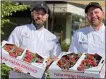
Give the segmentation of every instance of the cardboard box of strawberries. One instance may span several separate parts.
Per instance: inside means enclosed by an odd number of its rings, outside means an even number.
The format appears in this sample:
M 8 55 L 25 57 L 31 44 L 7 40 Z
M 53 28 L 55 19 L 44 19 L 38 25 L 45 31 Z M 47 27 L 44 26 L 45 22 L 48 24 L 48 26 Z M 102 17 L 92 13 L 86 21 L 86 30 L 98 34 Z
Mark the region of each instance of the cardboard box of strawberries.
M 68 52 L 64 52 L 59 56 L 57 61 L 53 62 L 54 63 L 50 66 L 49 71 L 50 78 L 82 78 L 80 79 L 87 78 L 104 78 L 105 76 L 105 62 L 103 58 L 99 55 L 95 53 L 95 54 L 82 53 L 78 54 L 73 52 L 72 53 Z
M 28 73 L 32 76 L 36 77 L 37 78 L 42 78 L 44 72 L 46 68 L 46 62 L 47 60 L 36 53 L 34 53 L 27 49 L 23 49 L 19 47 L 18 47 L 14 44 L 12 44 L 6 41 L 2 41 L 2 53 L 0 57 L 2 60 L 1 64 L 2 63 L 4 63 L 8 66 L 12 68 L 18 68 L 22 70 L 22 72 L 27 73 Z

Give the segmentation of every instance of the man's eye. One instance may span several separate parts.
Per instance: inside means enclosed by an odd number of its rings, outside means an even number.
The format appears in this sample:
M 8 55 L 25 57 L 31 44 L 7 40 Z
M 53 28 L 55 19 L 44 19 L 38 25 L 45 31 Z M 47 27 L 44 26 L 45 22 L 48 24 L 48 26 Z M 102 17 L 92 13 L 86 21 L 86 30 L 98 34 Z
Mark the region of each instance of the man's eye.
M 40 13 L 34 13 L 38 15 Z
M 95 14 L 96 14 L 100 13 L 96 11 Z

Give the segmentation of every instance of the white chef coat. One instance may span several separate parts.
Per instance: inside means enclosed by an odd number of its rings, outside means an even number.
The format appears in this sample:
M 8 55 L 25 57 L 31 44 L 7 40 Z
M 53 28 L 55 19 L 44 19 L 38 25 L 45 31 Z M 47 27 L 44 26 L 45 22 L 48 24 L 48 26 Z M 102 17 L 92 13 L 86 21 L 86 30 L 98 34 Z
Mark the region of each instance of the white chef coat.
M 59 44 L 56 38 L 56 36 L 49 31 L 43 27 L 42 29 L 38 30 L 36 30 L 36 27 L 32 24 L 26 24 L 28 25 L 19 26 L 15 28 L 9 37 L 8 41 L 15 44 L 20 47 L 24 49 L 27 49 L 34 53 L 38 53 L 40 55 L 45 58 L 50 57 L 58 56 L 61 52 L 61 49 Z M 23 73 L 20 73 L 22 74 L 12 71 L 10 73 L 10 78 L 15 78 L 13 77 L 18 78 L 30 78 L 30 76 Z
M 96 53 L 105 58 L 105 28 L 104 24 L 103 24 L 98 31 L 95 31 L 91 26 L 80 29 L 76 31 L 72 39 L 72 42 L 68 51 L 70 52 L 81 53 Z

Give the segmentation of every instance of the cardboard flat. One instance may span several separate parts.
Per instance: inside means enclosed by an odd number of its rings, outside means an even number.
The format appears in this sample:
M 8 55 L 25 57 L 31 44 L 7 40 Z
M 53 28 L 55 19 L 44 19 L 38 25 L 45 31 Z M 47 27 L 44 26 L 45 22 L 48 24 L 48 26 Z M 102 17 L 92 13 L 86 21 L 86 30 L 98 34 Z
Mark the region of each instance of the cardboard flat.
M 53 62 L 53 63 L 49 68 L 48 73 L 49 71 L 50 78 L 83 78 L 81 79 L 86 78 L 104 78 L 105 76 L 105 62 L 103 58 L 101 60 L 98 65 L 98 66 L 86 69 L 84 70 L 86 71 L 78 71 L 77 68 L 80 64 L 83 59 L 85 58 L 85 54 L 83 53 L 82 55 L 73 67 L 72 67 L 68 70 L 62 70 L 57 64 L 57 63 L 61 58 L 63 56 L 69 54 L 69 52 L 64 52 L 58 57 L 59 59 L 58 60 Z
M 34 62 L 30 63 L 23 61 L 23 56 L 25 56 L 26 50 L 27 50 L 29 49 L 24 49 L 24 50 L 21 56 L 14 57 L 10 56 L 8 52 L 5 50 L 4 50 L 3 46 L 6 44 L 12 44 L 6 41 L 3 41 L 2 44 L 2 50 L 1 54 L 0 59 L 2 59 L 2 62 L 0 63 L 3 63 L 12 68 L 18 68 L 22 70 L 22 72 L 27 74 L 27 73 L 36 78 L 42 78 L 44 72 L 46 68 L 46 62 L 45 64 L 46 59 L 44 59 L 43 63 L 36 63 Z

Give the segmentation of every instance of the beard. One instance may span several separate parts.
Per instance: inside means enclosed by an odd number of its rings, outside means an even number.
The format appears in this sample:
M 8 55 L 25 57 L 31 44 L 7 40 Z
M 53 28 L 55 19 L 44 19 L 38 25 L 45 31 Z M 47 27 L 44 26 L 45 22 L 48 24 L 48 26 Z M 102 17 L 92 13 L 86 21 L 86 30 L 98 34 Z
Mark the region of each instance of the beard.
M 98 18 L 99 19 L 94 19 L 88 20 L 91 25 L 95 27 L 98 26 L 103 22 L 102 19 Z
M 40 26 L 43 26 L 44 25 L 44 21 L 40 20 L 36 20 L 36 22 L 35 23 Z
M 38 30 L 39 28 L 40 30 L 41 26 L 42 28 L 45 22 L 41 20 L 35 20 L 37 21 L 33 20 L 33 23 Z

